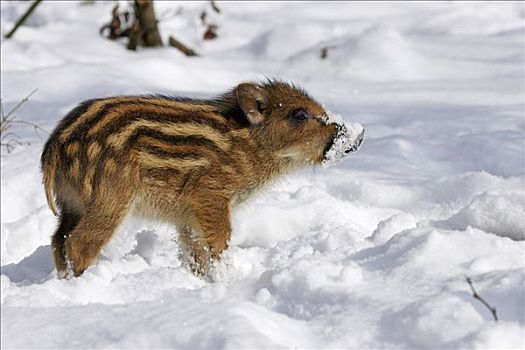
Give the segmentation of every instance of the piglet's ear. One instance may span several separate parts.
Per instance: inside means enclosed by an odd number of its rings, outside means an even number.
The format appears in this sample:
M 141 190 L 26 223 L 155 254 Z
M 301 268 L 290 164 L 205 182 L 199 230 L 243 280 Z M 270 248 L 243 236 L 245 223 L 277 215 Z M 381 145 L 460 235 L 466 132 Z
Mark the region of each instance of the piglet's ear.
M 236 93 L 239 105 L 243 111 L 247 118 L 249 122 L 253 125 L 257 125 L 261 123 L 265 120 L 265 113 L 267 102 L 267 98 L 264 89 L 254 83 L 241 83 L 236 89 Z

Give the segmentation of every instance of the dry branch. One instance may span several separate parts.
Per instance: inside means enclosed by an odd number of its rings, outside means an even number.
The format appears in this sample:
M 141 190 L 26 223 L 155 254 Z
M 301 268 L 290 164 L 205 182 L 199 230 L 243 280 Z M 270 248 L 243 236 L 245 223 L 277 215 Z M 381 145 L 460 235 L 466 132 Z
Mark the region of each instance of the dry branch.
M 221 12 L 219 8 L 217 6 L 215 1 L 210 1 L 210 4 L 212 8 L 216 13 L 220 13 Z
M 38 90 L 36 89 L 29 94 L 25 97 L 14 107 L 5 115 L 3 109 L 3 104 L 0 100 L 0 146 L 5 147 L 9 154 L 14 147 L 13 143 L 20 145 L 24 144 L 19 139 L 21 138 L 19 136 L 9 131 L 13 124 L 21 124 L 33 127 L 37 131 L 42 131 L 49 134 L 47 131 L 36 124 L 28 121 L 16 120 L 14 113 L 21 105 L 28 101 L 31 96 Z
M 217 38 L 218 36 L 217 32 L 218 28 L 218 25 L 214 23 L 208 23 L 208 14 L 205 8 L 201 13 L 200 17 L 201 23 L 202 25 L 206 27 L 206 29 L 203 35 L 203 40 L 213 40 Z M 216 13 L 220 14 L 220 10 L 217 6 L 214 1 L 209 1 L 209 3 L 211 7 Z
M 129 39 L 127 46 L 128 49 L 135 50 L 140 46 L 147 47 L 153 47 L 164 46 L 158 28 L 158 21 L 155 15 L 153 0 L 134 0 L 133 15 L 128 11 L 120 12 L 118 4 L 112 9 L 112 17 L 111 21 L 100 28 L 100 32 L 102 35 L 109 30 L 107 36 L 110 40 L 114 40 L 118 38 L 125 37 Z
M 471 279 L 467 276 L 466 279 L 467 283 L 468 283 L 473 294 L 473 297 L 478 300 L 490 310 L 492 314 L 494 319 L 496 322 L 498 321 L 497 312 L 496 308 L 492 306 L 489 305 L 476 291 L 473 286 Z
M 3 106 L 2 109 L 1 122 L 3 123 L 13 119 L 12 117 L 10 120 L 10 116 L 23 104 L 28 101 L 31 96 L 39 90 L 37 89 L 35 89 L 32 91 L 25 97 L 14 107 L 5 115 L 3 113 Z M 1 127 L 0 129 L 1 131 Z
M 43 0 L 35 0 L 28 9 L 19 19 L 15 24 L 13 28 L 5 35 L 5 38 L 11 38 L 20 26 L 24 24 L 27 19 L 28 19 L 35 9 L 41 2 Z
M 182 52 L 187 56 L 198 56 L 198 54 L 196 52 L 179 41 L 172 36 L 170 36 L 169 39 L 169 45 L 176 48 Z
M 324 60 L 325 59 L 329 56 L 328 55 L 329 50 L 333 49 L 337 46 L 331 45 L 333 46 L 326 46 L 321 48 L 320 57 L 320 58 Z
M 119 6 L 117 3 L 112 10 L 112 20 L 108 23 L 102 26 L 99 31 L 99 32 L 102 36 L 106 30 L 109 30 L 109 34 L 107 36 L 110 40 L 114 40 L 122 36 L 123 33 L 121 20 L 120 19 L 119 10 Z

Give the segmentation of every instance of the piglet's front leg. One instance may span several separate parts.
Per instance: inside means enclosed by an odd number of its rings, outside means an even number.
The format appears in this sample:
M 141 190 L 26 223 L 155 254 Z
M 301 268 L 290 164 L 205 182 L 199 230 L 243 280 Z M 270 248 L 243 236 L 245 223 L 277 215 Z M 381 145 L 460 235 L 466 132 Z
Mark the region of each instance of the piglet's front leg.
M 230 199 L 219 196 L 211 196 L 193 196 L 191 205 L 193 219 L 191 232 L 187 229 L 185 235 L 181 235 L 185 247 L 191 258 L 190 264 L 193 272 L 199 275 L 206 275 L 209 269 L 212 260 L 218 260 L 222 252 L 227 248 L 231 235 Z

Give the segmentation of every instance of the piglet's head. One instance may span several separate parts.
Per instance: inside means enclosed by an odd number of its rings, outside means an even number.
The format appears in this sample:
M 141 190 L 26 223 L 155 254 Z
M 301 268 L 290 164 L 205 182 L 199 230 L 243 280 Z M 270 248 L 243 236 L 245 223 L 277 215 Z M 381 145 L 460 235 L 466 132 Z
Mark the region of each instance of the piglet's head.
M 363 140 L 364 132 L 363 126 L 357 123 L 349 123 L 327 110 L 308 95 L 305 91 L 290 84 L 279 81 L 272 80 L 262 83 L 242 83 L 234 91 L 241 109 L 254 132 L 262 141 L 264 145 L 272 154 L 281 159 L 300 165 L 318 165 L 329 166 L 335 164 L 360 148 Z

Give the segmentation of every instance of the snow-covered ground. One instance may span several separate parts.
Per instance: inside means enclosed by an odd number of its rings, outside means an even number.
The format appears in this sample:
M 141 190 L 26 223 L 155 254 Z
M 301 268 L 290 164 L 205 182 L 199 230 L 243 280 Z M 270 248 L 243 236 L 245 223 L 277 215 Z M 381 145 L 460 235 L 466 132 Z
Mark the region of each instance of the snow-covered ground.
M 242 81 L 272 76 L 294 81 L 344 119 L 364 124 L 367 132 L 362 150 L 334 168 L 309 170 L 285 178 L 235 213 L 231 248 L 213 272 L 213 283 L 196 278 L 181 265 L 173 227 L 129 218 L 103 253 L 101 260 L 78 279 L 57 280 L 48 244 L 56 222 L 46 205 L 39 169 L 39 157 L 46 135 L 21 124 L 12 129 L 23 141 L 32 143 L 8 153 L 1 149 L 1 348 L 463 348 L 525 348 L 525 140 L 524 3 L 422 2 L 399 3 L 291 2 L 217 3 L 222 12 L 214 15 L 206 3 L 156 3 L 163 38 L 173 34 L 200 53 L 200 58 L 187 58 L 171 47 L 128 52 L 122 43 L 100 38 L 98 28 L 109 19 L 113 2 L 88 4 L 44 1 L 13 39 L 1 41 L 2 101 L 6 112 L 36 87 L 39 91 L 17 111 L 18 118 L 51 130 L 65 113 L 83 99 L 110 95 L 156 93 L 210 97 Z M 1 2 L 2 33 L 8 31 L 29 3 Z M 199 15 L 203 8 L 208 9 L 209 19 L 219 25 L 219 39 L 203 43 Z M 498 310 L 496 323 L 488 309 L 473 297 L 464 276 L 469 276 L 479 294 Z M 319 59 L 323 47 L 328 47 L 326 60 Z

